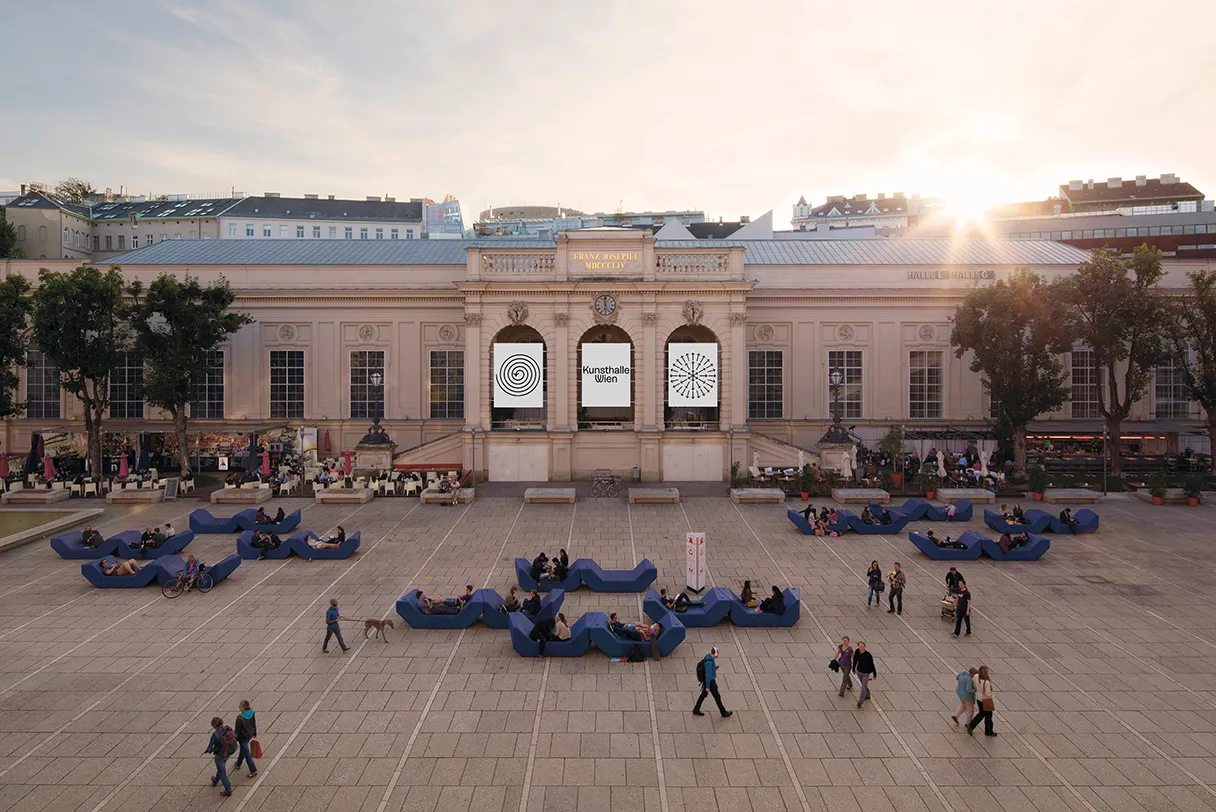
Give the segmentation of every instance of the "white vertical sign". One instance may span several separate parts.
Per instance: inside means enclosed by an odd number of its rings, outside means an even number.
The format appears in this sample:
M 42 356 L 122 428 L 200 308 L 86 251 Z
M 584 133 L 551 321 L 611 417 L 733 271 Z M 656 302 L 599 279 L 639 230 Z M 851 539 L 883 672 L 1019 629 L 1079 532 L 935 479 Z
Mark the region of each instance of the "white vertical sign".
M 581 372 L 582 394 L 582 407 L 629 407 L 631 403 L 631 345 L 622 343 L 582 343 L 581 348 L 582 357 Z
M 688 589 L 698 593 L 707 586 L 706 534 L 702 532 L 688 532 L 686 539 L 686 585 Z
M 718 377 L 718 343 L 670 343 L 668 347 L 668 405 L 672 407 L 718 407 L 719 384 Z
M 495 408 L 544 408 L 544 345 L 537 343 L 494 343 L 493 348 L 494 359 L 493 404 Z

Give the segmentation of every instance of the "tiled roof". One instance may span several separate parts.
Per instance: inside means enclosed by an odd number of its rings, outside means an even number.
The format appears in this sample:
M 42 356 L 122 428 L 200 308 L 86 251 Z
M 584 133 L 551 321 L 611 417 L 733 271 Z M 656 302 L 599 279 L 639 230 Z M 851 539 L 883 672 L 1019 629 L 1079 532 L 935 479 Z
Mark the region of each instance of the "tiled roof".
M 228 217 L 288 219 L 362 220 L 421 223 L 423 215 L 423 206 L 422 202 L 373 200 L 335 200 L 316 198 L 248 197 L 243 199 L 224 213 Z
M 865 214 L 872 206 L 876 207 L 878 214 L 908 214 L 908 198 L 901 196 L 895 197 L 873 198 L 858 197 L 843 199 L 830 199 L 825 203 L 811 209 L 811 216 L 822 217 L 829 216 L 833 208 L 841 215 L 849 215 L 856 216 Z
M 151 200 L 139 201 L 74 203 L 47 193 L 32 192 L 12 202 L 9 206 L 15 208 L 56 208 L 68 211 L 96 222 L 103 222 L 127 219 L 133 213 L 140 219 L 181 219 L 214 217 L 238 202 L 238 198 L 193 200 L 180 201 L 174 200 Z
M 1060 185 L 1060 195 L 1075 203 L 1136 201 L 1150 201 L 1168 199 L 1186 199 L 1203 200 L 1203 193 L 1189 183 L 1178 181 L 1172 183 L 1162 184 L 1160 178 L 1146 178 L 1144 186 L 1137 186 L 1135 180 L 1122 180 L 1122 185 L 1110 188 L 1107 181 L 1095 182 L 1092 188 L 1071 189 L 1069 184 Z
M 519 239 L 465 240 L 324 240 L 233 239 L 229 240 L 170 240 L 106 259 L 107 263 L 124 265 L 255 266 L 259 265 L 370 266 L 453 266 L 466 264 L 465 252 L 468 248 L 554 250 L 554 241 Z M 710 249 L 739 246 L 745 248 L 745 264 L 789 266 L 862 265 L 940 266 L 945 265 L 1077 265 L 1089 257 L 1086 251 L 1051 241 L 990 240 L 982 238 L 938 239 L 893 238 L 860 240 L 657 240 L 656 249 Z

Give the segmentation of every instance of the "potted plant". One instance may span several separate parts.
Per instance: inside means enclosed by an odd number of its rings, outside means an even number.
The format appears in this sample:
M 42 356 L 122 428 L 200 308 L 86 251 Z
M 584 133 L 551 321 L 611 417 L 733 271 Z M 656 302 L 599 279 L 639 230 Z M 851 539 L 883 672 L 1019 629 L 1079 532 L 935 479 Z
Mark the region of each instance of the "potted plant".
M 891 459 L 890 489 L 898 489 L 902 487 L 902 481 L 903 477 L 901 464 L 904 441 L 904 428 L 901 424 L 892 427 L 878 442 L 879 449 Z
M 926 461 L 922 466 L 919 479 L 921 483 L 925 488 L 926 494 L 926 498 L 932 500 L 935 496 L 937 490 L 941 483 L 941 478 L 937 475 L 935 464 Z
M 1154 505 L 1162 505 L 1167 495 L 1166 480 L 1164 473 L 1160 472 L 1155 472 L 1149 479 L 1149 493 Z
M 798 471 L 798 478 L 801 491 L 801 496 L 804 501 L 808 501 L 810 497 L 810 493 L 813 486 L 813 476 L 811 466 L 808 462 Z
M 747 487 L 748 483 L 748 479 L 740 474 L 741 467 L 741 463 L 737 461 L 731 463 L 730 472 L 730 483 L 732 488 L 737 489 Z
M 1027 484 L 1032 493 L 1034 501 L 1042 501 L 1044 493 L 1050 482 L 1047 473 L 1043 467 L 1039 466 L 1033 466 L 1028 470 Z
M 1189 506 L 1196 506 L 1199 504 L 1204 482 L 1203 478 L 1195 473 L 1186 477 L 1182 484 L 1182 489 L 1188 500 Z

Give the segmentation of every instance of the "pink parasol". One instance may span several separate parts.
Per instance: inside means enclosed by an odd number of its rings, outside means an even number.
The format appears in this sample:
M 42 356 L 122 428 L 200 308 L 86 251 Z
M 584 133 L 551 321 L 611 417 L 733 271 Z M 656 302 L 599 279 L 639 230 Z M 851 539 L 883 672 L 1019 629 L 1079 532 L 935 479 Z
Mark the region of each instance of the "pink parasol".
M 262 476 L 270 476 L 270 460 L 268 451 L 264 450 L 262 451 L 261 472 Z
M 343 452 L 343 466 L 344 474 L 348 476 L 352 473 L 352 461 L 351 463 L 352 452 L 346 451 L 348 452 Z
M 331 451 L 331 444 L 330 431 L 326 428 L 324 435 L 324 439 L 323 443 L 324 451 L 328 453 Z
M 119 461 L 119 469 L 118 474 L 119 478 L 126 479 L 129 475 L 129 468 L 127 459 L 125 454 L 120 454 Z
M 56 472 L 52 456 L 47 452 L 44 456 L 43 478 L 47 480 L 52 480 L 55 478 Z
M 7 478 L 10 473 L 7 461 L 7 454 L 3 452 L 0 452 L 0 478 Z

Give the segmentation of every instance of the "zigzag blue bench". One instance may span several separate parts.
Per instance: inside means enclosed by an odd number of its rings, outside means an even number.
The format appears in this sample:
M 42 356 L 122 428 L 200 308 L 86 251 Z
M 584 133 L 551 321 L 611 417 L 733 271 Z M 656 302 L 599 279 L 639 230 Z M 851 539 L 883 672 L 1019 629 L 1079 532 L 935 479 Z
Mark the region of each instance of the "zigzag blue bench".
M 855 532 L 865 535 L 887 535 L 900 533 L 911 519 L 907 515 L 891 512 L 892 521 L 888 524 L 877 523 L 873 524 L 867 524 L 858 516 L 850 514 L 848 518 L 849 528 Z
M 251 522 L 256 515 L 256 509 L 245 509 L 231 517 L 217 517 L 213 515 L 206 509 L 200 508 L 191 513 L 189 519 L 190 529 L 197 533 L 212 534 L 234 533 L 240 530 L 243 522 Z
M 546 657 L 580 657 L 589 650 L 591 643 L 591 626 L 598 624 L 607 629 L 607 615 L 597 612 L 589 612 L 580 617 L 571 626 L 571 638 L 566 641 L 551 641 L 546 643 Z M 533 621 L 521 613 L 516 612 L 508 614 L 509 630 L 513 648 L 520 656 L 529 657 L 539 656 L 538 644 L 530 638 L 534 625 Z
M 306 539 L 306 530 L 291 535 L 286 543 L 296 555 L 306 560 L 339 560 L 348 558 L 359 548 L 361 541 L 361 531 L 357 531 L 347 537 L 345 541 L 338 547 L 324 548 L 314 548 L 309 545 Z
M 186 564 L 185 560 L 179 556 L 169 555 L 157 559 L 157 569 L 156 580 L 163 585 L 168 584 L 185 570 Z M 213 584 L 217 584 L 227 578 L 240 566 L 241 558 L 237 555 L 231 554 L 213 565 L 206 565 L 206 571 L 211 577 Z
M 811 523 L 799 511 L 789 508 L 787 512 L 787 518 L 805 535 L 814 535 L 814 529 Z M 849 518 L 855 516 L 846 509 L 837 509 L 838 522 L 828 524 L 829 531 L 833 531 L 842 536 L 849 528 Z
M 157 579 L 159 568 L 159 561 L 151 561 L 143 564 L 139 572 L 133 575 L 105 576 L 101 570 L 100 565 L 100 559 L 81 564 L 81 573 L 94 587 L 104 589 L 134 589 L 146 587 Z M 113 560 L 113 556 L 102 556 Z
M 910 498 L 902 505 L 894 507 L 886 506 L 892 515 L 899 514 L 905 515 L 912 521 L 946 521 L 963 522 L 973 519 L 974 505 L 969 499 L 964 498 L 955 503 L 955 517 L 951 520 L 948 515 L 948 506 L 938 506 L 922 498 Z M 870 499 L 869 506 L 871 511 L 876 517 L 880 515 L 884 506 Z
M 252 547 L 251 542 L 253 535 L 253 531 L 242 531 L 237 538 L 237 553 L 240 558 L 247 560 L 256 560 L 262 557 L 263 549 Z M 293 551 L 292 547 L 288 540 L 280 539 L 280 547 L 265 550 L 265 558 L 273 560 L 281 560 L 290 557 Z
M 239 529 L 247 531 L 256 530 L 273 533 L 281 535 L 290 532 L 299 526 L 302 516 L 301 510 L 297 509 L 284 517 L 283 522 L 267 524 L 257 524 L 253 521 L 256 517 L 256 511 L 242 511 L 235 516 Z
M 787 588 L 782 591 L 786 610 L 781 614 L 762 612 L 758 608 L 748 608 L 738 596 L 729 590 L 723 590 L 729 595 L 730 619 L 736 626 L 747 627 L 793 627 L 800 618 L 800 588 Z
M 125 558 L 140 558 L 148 560 L 153 560 L 166 556 L 179 554 L 197 537 L 194 531 L 181 531 L 165 540 L 159 547 L 143 549 L 140 544 L 140 534 L 137 533 L 132 541 L 125 540 L 118 543 L 116 554 Z
M 1027 544 L 1012 550 L 1007 554 L 1001 551 L 996 541 L 983 536 L 981 542 L 983 552 L 991 558 L 998 561 L 1031 561 L 1040 559 L 1050 548 L 1050 539 L 1042 535 L 1030 534 L 1030 540 Z
M 1060 534 L 1074 534 L 1072 528 L 1061 520 L 1057 516 L 1038 509 L 1025 510 L 1025 516 L 1036 524 L 1046 520 L 1046 526 L 1040 531 L 1031 532 L 1050 532 Z M 1099 515 L 1089 509 L 1083 508 L 1076 511 L 1073 517 L 1077 524 L 1076 534 L 1087 534 L 1097 532 L 1099 525 Z
M 418 598 L 418 589 L 410 589 L 396 601 L 396 610 L 399 616 L 413 628 L 430 629 L 462 629 L 471 627 L 482 615 L 485 608 L 484 603 L 475 591 L 474 597 L 464 604 L 457 613 L 447 614 L 424 612 Z
M 484 608 L 482 619 L 486 626 L 496 629 L 505 630 L 509 629 L 509 616 L 516 613 L 501 613 L 500 609 L 504 606 L 505 600 L 497 591 L 490 589 L 481 589 L 474 592 L 475 600 L 479 594 Z M 566 592 L 560 589 L 556 589 L 544 594 L 541 598 L 541 607 L 534 620 L 553 618 L 557 615 L 563 604 Z M 533 618 L 525 613 L 525 617 Z
M 581 574 L 575 569 L 576 562 L 569 567 L 566 580 L 560 581 L 544 580 L 538 581 L 531 577 L 532 562 L 524 558 L 515 558 L 515 565 L 516 576 L 519 586 L 525 590 L 536 589 L 541 592 L 546 592 L 559 589 L 566 592 L 577 590 L 582 584 Z
M 732 593 L 728 589 L 712 587 L 695 600 L 703 606 L 692 606 L 678 612 L 665 608 L 659 594 L 655 589 L 649 589 L 643 601 L 643 612 L 654 621 L 666 624 L 662 617 L 669 613 L 674 614 L 685 628 L 702 628 L 715 626 L 729 616 L 731 605 L 730 597 Z
M 955 540 L 968 546 L 964 549 L 939 547 L 925 535 L 917 532 L 909 532 L 909 541 L 919 550 L 931 559 L 938 561 L 952 561 L 975 560 L 979 559 L 983 552 L 981 544 L 984 537 L 976 531 L 966 531 Z
M 1025 532 L 1033 534 L 1040 534 L 1048 529 L 1052 517 L 1044 512 L 1032 510 L 1025 513 L 1026 517 L 1031 520 L 1027 523 L 1007 523 L 1000 514 L 989 509 L 984 509 L 984 522 L 988 527 L 1001 534 L 1007 533 L 1014 534 Z M 1038 514 L 1032 519 L 1030 514 Z
M 610 629 L 607 618 L 600 613 L 604 619 L 602 626 L 598 621 L 589 627 L 591 643 L 610 657 L 627 657 L 634 645 L 640 645 L 649 657 L 654 644 L 616 635 Z M 664 657 L 670 655 L 686 638 L 686 629 L 680 618 L 676 613 L 669 611 L 653 620 L 663 626 L 657 641 L 659 656 Z M 548 643 L 546 643 L 546 655 L 548 652 Z
M 538 582 L 531 577 L 531 561 L 523 558 L 515 558 L 515 569 L 519 585 L 525 589 L 536 589 L 542 592 L 558 589 L 573 591 L 584 585 L 596 592 L 641 592 L 657 578 L 657 568 L 648 559 L 644 559 L 631 570 L 606 570 L 590 558 L 580 558 L 571 563 L 566 579 L 562 581 L 542 580 Z
M 107 538 L 99 547 L 86 547 L 83 543 L 83 533 L 79 531 L 74 531 L 50 538 L 50 546 L 62 558 L 68 560 L 95 560 L 101 557 L 112 555 L 117 551 L 119 543 L 138 544 L 141 536 L 141 531 L 135 530 L 128 530 Z
M 913 521 L 922 520 L 933 506 L 928 500 L 916 496 L 905 501 L 905 503 L 899 506 L 883 505 L 872 499 L 868 501 L 868 506 L 872 514 L 876 517 L 880 516 L 883 509 L 887 509 L 892 514 L 903 514 Z

